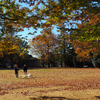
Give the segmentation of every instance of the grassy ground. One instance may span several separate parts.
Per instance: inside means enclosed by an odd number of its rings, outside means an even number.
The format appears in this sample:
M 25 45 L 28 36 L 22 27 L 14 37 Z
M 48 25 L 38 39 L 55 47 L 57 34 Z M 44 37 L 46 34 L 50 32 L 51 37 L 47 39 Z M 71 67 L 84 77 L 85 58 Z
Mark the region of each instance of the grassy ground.
M 14 72 L 14 70 L 0 70 L 0 100 L 99 100 L 100 98 L 100 69 L 94 68 L 75 68 L 68 68 L 58 69 L 54 68 L 56 69 L 38 69 L 28 70 L 28 73 L 31 73 L 33 76 L 33 78 L 22 78 L 23 72 L 21 69 L 19 72 L 19 78 L 16 78 Z

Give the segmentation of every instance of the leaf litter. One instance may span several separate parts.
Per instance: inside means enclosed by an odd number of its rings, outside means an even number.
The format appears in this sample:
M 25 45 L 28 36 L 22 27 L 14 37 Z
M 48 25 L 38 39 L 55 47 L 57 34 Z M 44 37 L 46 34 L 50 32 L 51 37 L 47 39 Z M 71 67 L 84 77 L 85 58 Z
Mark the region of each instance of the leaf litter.
M 30 87 L 41 88 L 39 87 L 43 88 L 47 88 L 51 86 L 51 87 L 54 86 L 68 86 L 68 87 L 61 89 L 63 88 L 59 89 L 49 89 L 48 91 L 46 90 L 40 90 L 36 92 L 41 92 L 45 93 L 49 91 L 55 91 L 68 90 L 73 91 L 78 90 L 95 89 L 100 89 L 100 70 L 98 69 L 61 69 L 63 70 L 57 69 L 59 70 L 56 70 L 52 72 L 52 70 L 50 71 L 41 71 L 41 70 L 37 72 L 38 71 L 34 72 L 36 71 L 30 72 L 32 73 L 34 77 L 31 79 L 24 79 L 26 80 L 19 78 L 20 79 L 15 79 L 13 78 L 15 77 L 11 74 L 12 75 L 8 75 L 12 78 L 11 82 L 10 79 L 7 83 L 7 78 L 8 78 L 6 74 L 5 77 L 2 78 L 2 76 L 3 74 L 0 75 L 0 79 L 1 78 L 3 82 L 0 83 L 0 95 L 3 95 L 9 93 L 5 91 L 7 91 L 15 89 L 26 88 Z M 34 93 L 35 92 L 27 91 L 24 91 L 20 92 L 21 95 L 26 96 L 33 95 Z M 13 79 L 15 80 L 13 82 L 13 80 Z M 38 75 L 39 77 L 36 76 Z

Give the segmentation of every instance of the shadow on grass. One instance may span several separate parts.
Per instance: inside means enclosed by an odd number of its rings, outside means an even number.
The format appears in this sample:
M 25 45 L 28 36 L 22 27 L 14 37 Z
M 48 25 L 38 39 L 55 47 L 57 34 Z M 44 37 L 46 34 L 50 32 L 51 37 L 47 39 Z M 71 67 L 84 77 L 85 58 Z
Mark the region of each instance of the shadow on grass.
M 99 99 L 100 99 L 100 96 L 94 96 Z
M 40 78 L 38 77 L 33 77 L 29 78 L 27 77 L 25 78 L 19 77 L 19 79 L 31 79 Z
M 62 97 L 51 97 L 45 96 L 41 96 L 37 98 L 32 97 L 31 96 L 29 100 L 78 100 L 80 99 L 76 99 L 72 98 L 74 99 Z

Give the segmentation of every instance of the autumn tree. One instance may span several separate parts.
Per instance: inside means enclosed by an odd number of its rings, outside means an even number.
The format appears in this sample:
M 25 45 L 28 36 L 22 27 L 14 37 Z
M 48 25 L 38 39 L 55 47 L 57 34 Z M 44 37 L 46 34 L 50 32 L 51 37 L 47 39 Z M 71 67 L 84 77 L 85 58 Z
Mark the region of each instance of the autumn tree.
M 20 5 L 14 0 L 0 0 L 0 56 L 2 60 L 2 56 L 5 60 L 6 56 L 7 55 L 11 57 L 9 58 L 12 63 L 13 59 L 12 56 L 14 56 L 15 59 L 16 57 L 14 55 L 16 54 L 20 56 L 23 56 L 25 52 L 28 52 L 27 48 L 28 49 L 25 45 L 24 39 L 23 41 L 22 39 L 18 37 L 16 33 L 21 32 L 19 31 L 24 31 L 24 28 L 28 28 L 32 26 L 33 24 L 31 25 L 30 21 L 32 21 L 34 18 L 30 20 L 30 15 L 32 14 L 33 15 L 31 11 L 33 11 L 28 8 L 29 7 L 21 7 L 21 5 Z
M 57 42 L 56 37 L 56 35 L 52 33 L 51 34 L 51 30 L 52 29 L 48 28 L 44 30 L 43 30 L 41 35 L 39 35 L 33 38 L 31 42 L 33 53 L 34 53 L 40 57 L 42 61 L 46 62 L 48 65 L 48 67 L 50 67 L 51 57 L 50 59 L 51 53 L 53 53 L 54 50 L 56 46 L 56 40 Z
M 58 41 L 57 48 L 54 50 L 57 52 L 58 58 L 59 63 L 60 62 L 62 68 L 63 66 L 62 64 L 64 63 L 64 67 L 70 66 L 69 67 L 73 66 L 76 67 L 76 62 L 75 61 L 76 57 L 75 59 L 76 55 L 74 51 L 73 45 L 72 44 L 68 42 L 68 33 L 66 32 L 67 33 L 63 33 L 59 34 L 57 39 Z
M 35 27 L 35 26 L 37 22 L 36 18 L 38 18 L 34 13 L 34 9 L 30 9 L 27 7 L 23 7 L 20 5 L 19 4 L 16 0 L 1 0 L 0 3 L 0 39 L 3 38 L 1 37 L 6 35 L 4 34 L 12 34 L 16 32 L 16 33 L 22 31 L 24 31 L 24 27 L 25 28 Z
M 24 7 L 22 8 L 18 3 L 17 4 L 15 0 L 8 0 L 10 1 L 6 0 L 1 0 L 0 3 L 0 21 L 1 25 L 0 23 L 1 29 L 1 33 L 4 34 L 2 33 L 7 33 L 13 29 L 14 31 L 18 32 L 19 31 L 23 31 L 24 26 L 25 27 L 29 27 L 28 23 L 27 25 L 28 17 L 30 14 L 31 9 L 30 11 L 29 8 Z
M 67 25 L 68 25 L 68 22 L 71 26 L 71 28 L 73 28 L 72 24 L 77 23 L 76 21 L 80 21 L 81 23 L 86 22 L 90 20 L 91 20 L 92 16 L 93 17 L 95 16 L 93 15 L 98 16 L 100 7 L 100 1 L 98 0 L 85 0 L 82 2 L 79 0 L 44 0 L 46 1 L 42 0 L 27 0 L 29 1 L 23 0 L 19 0 L 19 2 L 30 3 L 28 4 L 34 7 L 35 5 L 35 9 L 36 9 L 39 16 L 41 16 L 42 19 L 43 17 L 45 21 L 46 19 L 45 25 L 49 25 L 55 24 L 56 25 L 63 22 Z M 43 24 L 41 23 L 41 26 L 45 24 Z M 96 23 L 98 22 L 96 21 L 95 21 Z
M 8 61 L 12 62 L 11 63 L 11 67 L 12 67 L 14 62 L 18 62 L 19 61 L 18 57 L 23 57 L 24 59 L 24 54 L 27 53 L 28 53 L 29 46 L 27 42 L 24 40 L 23 40 L 17 36 L 6 35 L 3 39 L 2 37 L 2 40 L 0 42 L 0 53 L 1 51 L 0 55 L 1 59 L 4 58 L 2 59 L 6 59 L 6 63 L 8 58 Z
M 100 69 L 100 51 L 93 59 L 93 63 L 94 67 L 99 67 Z
M 23 2 L 30 3 L 31 7 L 32 6 L 37 2 L 37 5 L 35 6 L 38 14 L 44 21 L 45 19 L 44 23 L 41 19 L 41 23 L 40 25 L 42 28 L 45 27 L 52 25 L 56 25 L 56 26 L 60 27 L 60 26 L 63 22 L 64 24 L 65 25 L 70 27 L 65 27 L 66 30 L 81 30 L 81 33 L 77 32 L 77 34 L 73 34 L 73 35 L 76 40 L 76 37 L 78 41 L 84 40 L 86 41 L 90 41 L 94 40 L 96 41 L 100 40 L 100 34 L 99 36 L 100 26 L 100 13 L 100 1 L 98 0 L 86 0 L 82 1 L 78 0 L 44 0 L 32 0 L 28 2 L 24 0 L 20 0 L 20 2 Z M 76 25 L 77 29 L 75 29 L 74 25 Z M 43 5 L 40 9 L 40 6 L 39 5 Z
M 78 55 L 77 56 L 78 60 L 83 61 L 90 61 L 91 62 L 96 55 L 100 52 L 100 46 L 99 48 L 100 42 L 98 41 L 93 41 L 95 40 L 91 41 L 85 41 L 84 39 L 84 42 L 78 40 L 74 40 L 73 43 L 75 50 L 75 51 Z
M 83 57 L 88 57 L 88 55 L 92 52 L 94 55 L 97 51 L 97 48 L 99 52 L 99 47 L 98 49 L 99 43 L 100 37 L 99 33 L 100 29 L 100 1 L 98 0 L 86 0 L 82 1 L 78 0 L 19 0 L 19 2 L 29 3 L 29 5 L 33 7 L 31 11 L 27 8 L 20 8 L 18 4 L 17 6 L 14 1 L 7 2 L 6 0 L 1 0 L 0 4 L 1 10 L 0 14 L 1 28 L 2 26 L 1 34 L 5 33 L 3 32 L 4 30 L 8 32 L 8 30 L 10 27 L 15 28 L 19 31 L 19 30 L 23 30 L 23 27 L 27 27 L 28 28 L 32 26 L 32 27 L 37 29 L 38 27 L 40 28 L 44 28 L 49 27 L 53 25 L 55 25 L 59 27 L 61 27 L 62 23 L 65 23 L 63 24 L 70 27 L 68 27 L 63 28 L 69 31 L 72 30 L 77 30 L 78 32 L 72 34 L 73 40 L 77 41 L 81 44 L 87 43 L 85 47 L 85 45 L 84 46 L 86 49 L 87 44 L 90 45 L 91 43 L 91 49 L 89 47 L 88 51 L 85 49 L 83 48 L 84 51 L 87 56 L 85 56 Z M 76 50 L 76 51 L 79 55 L 82 53 L 77 52 L 78 45 L 75 44 Z M 77 29 L 75 29 L 74 25 L 76 25 Z M 98 46 L 93 43 L 94 42 L 98 44 Z M 91 50 L 94 49 L 94 46 L 95 46 L 95 52 L 94 50 Z M 74 44 L 74 41 L 71 42 Z M 34 12 L 35 10 L 35 14 Z M 14 13 L 15 12 L 17 13 Z

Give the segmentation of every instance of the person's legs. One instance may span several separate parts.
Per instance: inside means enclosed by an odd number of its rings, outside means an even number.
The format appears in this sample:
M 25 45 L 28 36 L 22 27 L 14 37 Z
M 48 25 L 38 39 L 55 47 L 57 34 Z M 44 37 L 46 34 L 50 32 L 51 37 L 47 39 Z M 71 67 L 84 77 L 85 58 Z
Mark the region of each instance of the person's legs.
M 18 73 L 16 73 L 16 78 L 18 78 Z
M 27 71 L 24 71 L 24 74 L 27 75 Z

